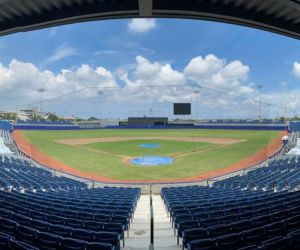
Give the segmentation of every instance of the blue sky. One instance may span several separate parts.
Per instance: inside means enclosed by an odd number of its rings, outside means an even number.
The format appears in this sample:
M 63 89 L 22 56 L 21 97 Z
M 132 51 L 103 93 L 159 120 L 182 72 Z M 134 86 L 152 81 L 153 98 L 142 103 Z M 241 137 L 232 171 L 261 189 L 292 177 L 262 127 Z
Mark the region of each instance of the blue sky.
M 38 105 L 40 97 L 36 90 L 41 87 L 46 89 L 44 98 L 49 99 L 90 86 L 95 86 L 102 91 L 106 88 L 118 88 L 118 92 L 103 94 L 101 105 L 108 117 L 113 112 L 117 117 L 133 115 L 137 105 L 141 112 L 152 109 L 168 115 L 170 104 L 174 101 L 192 101 L 194 106 L 194 116 L 201 108 L 202 116 L 211 117 L 224 116 L 249 117 L 257 107 L 258 93 L 256 85 L 263 85 L 261 92 L 263 102 L 277 104 L 271 109 L 267 104 L 264 110 L 266 117 L 280 116 L 282 112 L 282 105 L 288 101 L 290 115 L 295 115 L 300 105 L 298 98 L 300 91 L 300 41 L 272 33 L 234 25 L 203 21 L 172 19 L 128 19 L 91 22 L 69 25 L 0 37 L 0 87 L 4 90 L 1 95 L 0 109 L 13 109 L 26 107 L 30 104 Z M 91 111 L 87 105 L 79 104 L 80 107 L 70 108 L 70 104 L 79 98 L 88 100 L 89 106 L 95 106 L 93 99 L 100 96 L 87 89 L 80 96 L 74 95 L 63 100 L 64 104 L 53 101 L 45 102 L 45 110 L 59 113 L 86 116 L 92 115 L 100 111 Z M 236 103 L 225 94 L 208 94 L 209 91 L 201 89 L 199 97 L 191 96 L 192 86 L 202 86 L 223 91 L 235 96 L 241 96 L 246 99 L 237 99 Z M 248 106 L 248 111 L 234 116 L 232 111 L 243 104 Z M 172 89 L 169 85 L 179 85 L 178 89 Z M 132 88 L 138 85 L 146 88 Z M 156 84 L 164 86 L 156 88 Z M 111 105 L 113 99 L 115 105 Z M 227 105 L 226 111 L 223 105 Z M 218 103 L 214 102 L 217 97 Z

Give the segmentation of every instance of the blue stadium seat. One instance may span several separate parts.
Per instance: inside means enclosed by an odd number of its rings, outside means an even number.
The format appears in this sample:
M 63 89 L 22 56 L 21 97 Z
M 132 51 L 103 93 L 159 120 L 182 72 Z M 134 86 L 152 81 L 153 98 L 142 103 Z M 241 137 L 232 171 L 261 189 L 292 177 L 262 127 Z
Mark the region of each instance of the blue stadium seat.
M 85 250 L 112 250 L 116 249 L 110 244 L 106 243 L 93 242 L 89 242 L 87 246 L 87 249 Z
M 42 232 L 48 232 L 49 230 L 50 224 L 48 222 L 37 220 L 33 220 L 33 219 L 29 221 L 29 226 L 33 228 Z
M 283 236 L 285 233 L 284 222 L 280 221 L 279 222 L 275 222 L 271 224 L 269 224 L 263 227 L 265 234 L 269 239 L 279 236 Z
M 94 232 L 89 230 L 83 229 L 71 229 L 71 234 L 73 239 L 74 238 L 87 241 L 93 241 L 94 239 Z
M 284 221 L 285 223 L 285 227 L 287 232 L 289 233 L 294 231 L 300 228 L 300 215 L 298 216 L 294 216 Z
M 204 240 L 198 240 L 192 241 L 187 244 L 188 248 L 188 250 L 217 250 L 217 243 L 216 239 L 206 239 Z
M 110 216 L 103 214 L 95 214 L 94 218 L 96 221 L 103 222 L 109 222 L 110 220 Z
M 56 234 L 62 237 L 69 238 L 67 237 L 72 237 L 71 232 L 71 228 L 66 226 L 60 225 L 50 225 L 49 228 L 49 232 L 53 234 Z
M 282 237 L 278 236 L 280 237 L 278 237 L 265 241 L 261 244 L 261 248 L 264 250 L 289 250 L 291 249 L 290 242 L 288 238 Z
M 0 232 L 2 232 L 9 235 L 13 236 L 15 234 L 16 228 L 18 224 L 14 221 L 9 219 L 0 218 Z
M 216 238 L 217 242 L 218 248 L 224 250 L 228 250 L 237 249 L 243 246 L 243 244 L 241 238 L 241 234 L 226 234 L 228 235 L 224 235 Z
M 291 243 L 291 249 L 297 250 L 300 249 L 300 229 L 297 230 L 288 234 L 289 239 L 290 237 Z
M 39 249 L 35 247 L 30 245 L 23 242 L 17 241 L 12 240 L 11 243 L 11 249 L 14 250 L 39 250 Z
M 60 249 L 63 250 L 85 250 L 87 246 L 87 242 L 80 240 L 78 240 L 70 238 L 62 238 L 61 241 Z
M 29 225 L 31 219 L 30 217 L 19 214 L 14 213 L 11 218 L 13 220 L 22 225 Z
M 44 232 L 38 232 L 37 235 L 37 239 L 36 244 L 40 249 L 49 250 L 54 250 L 58 249 L 60 245 L 61 237 L 60 237 L 57 235 Z
M 210 238 L 214 238 L 225 234 L 230 234 L 231 232 L 231 228 L 227 226 L 229 225 L 223 224 L 220 224 L 216 225 L 208 227 L 208 234 Z
M 19 225 L 18 225 L 16 229 L 16 234 L 15 234 L 17 239 L 30 245 L 34 245 L 35 242 L 37 237 L 37 233 L 38 231 L 30 227 Z
M 203 228 L 197 228 L 193 229 L 188 229 L 183 231 L 183 246 L 187 248 L 189 243 L 192 241 L 201 239 L 206 238 L 208 237 L 207 230 Z
M 102 231 L 103 229 L 103 225 L 104 223 L 96 221 L 92 221 L 88 220 L 89 221 L 85 221 L 84 224 L 85 229 L 95 231 Z
M 263 229 L 259 227 L 259 228 L 250 229 L 250 230 L 243 231 L 243 237 L 242 235 L 243 242 L 247 245 L 258 245 L 265 240 L 264 230 Z
M 70 227 L 79 228 L 83 228 L 83 221 L 76 219 L 70 218 L 66 218 L 65 220 L 64 218 L 65 225 Z
M 0 232 L 0 249 L 10 249 L 11 247 L 11 240 L 12 240 L 15 238 L 11 236 L 4 233 Z
M 44 218 L 47 219 L 48 222 L 54 224 L 64 224 L 64 218 L 60 216 L 52 215 L 48 215 Z
M 94 239 L 95 242 L 108 243 L 112 245 L 118 250 L 120 249 L 120 238 L 118 234 L 119 233 L 107 232 L 95 232 L 94 235 L 95 238 Z

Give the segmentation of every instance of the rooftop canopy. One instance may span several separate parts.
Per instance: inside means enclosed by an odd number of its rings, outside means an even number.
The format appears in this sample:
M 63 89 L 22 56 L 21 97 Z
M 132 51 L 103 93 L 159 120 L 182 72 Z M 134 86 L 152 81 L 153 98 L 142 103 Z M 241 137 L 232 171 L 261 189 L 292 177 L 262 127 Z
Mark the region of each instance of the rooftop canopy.
M 0 35 L 35 29 L 63 24 L 102 19 L 123 18 L 148 17 L 167 17 L 186 18 L 210 20 L 232 23 L 259 28 L 297 38 L 300 38 L 300 0 L 0 0 Z

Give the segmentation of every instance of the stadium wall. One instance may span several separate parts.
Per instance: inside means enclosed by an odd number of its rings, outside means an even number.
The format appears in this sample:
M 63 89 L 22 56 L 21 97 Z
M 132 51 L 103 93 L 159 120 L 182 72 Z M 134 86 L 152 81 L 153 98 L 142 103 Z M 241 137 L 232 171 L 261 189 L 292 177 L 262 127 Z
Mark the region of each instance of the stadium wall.
M 80 127 L 76 125 L 72 126 L 53 125 L 19 125 L 17 125 L 17 124 L 12 127 L 16 130 L 76 130 L 80 129 Z
M 245 124 L 237 125 L 222 124 L 196 125 L 188 124 L 190 125 L 175 124 L 177 125 L 173 124 L 172 125 L 160 126 L 129 126 L 131 125 L 123 126 L 108 126 L 105 128 L 110 129 L 218 129 L 239 130 L 268 130 L 283 131 L 287 131 L 288 126 L 282 125 L 252 125 L 243 125 Z
M 12 129 L 19 130 L 76 130 L 83 129 L 81 130 L 92 129 L 217 129 L 240 130 L 264 130 L 287 131 L 288 127 L 286 125 L 270 124 L 266 125 L 256 124 L 240 124 L 236 125 L 228 124 L 201 124 L 197 125 L 189 124 L 185 125 L 181 124 L 163 125 L 149 125 L 145 126 L 129 125 L 123 126 L 125 125 L 119 126 L 117 125 L 102 127 L 93 128 L 89 127 L 82 127 L 78 125 L 73 125 L 69 126 L 65 125 L 33 125 L 15 124 Z

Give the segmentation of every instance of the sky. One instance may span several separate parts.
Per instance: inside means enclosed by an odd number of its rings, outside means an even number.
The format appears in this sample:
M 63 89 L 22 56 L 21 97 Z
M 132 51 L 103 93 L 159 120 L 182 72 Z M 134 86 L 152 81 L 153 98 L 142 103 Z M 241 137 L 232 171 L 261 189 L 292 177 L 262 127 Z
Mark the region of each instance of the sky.
M 45 112 L 55 112 L 60 115 L 68 116 L 72 115 L 84 117 L 94 116 L 102 118 L 123 118 L 140 115 L 172 116 L 172 102 L 192 102 L 192 116 L 198 118 L 256 118 L 261 115 L 267 118 L 277 117 L 287 114 L 291 116 L 300 115 L 297 111 L 300 106 L 300 41 L 280 35 L 236 25 L 196 20 L 172 19 L 123 19 L 81 23 L 61 26 L 0 37 L 0 110 L 13 110 L 37 106 Z M 37 90 L 42 88 L 46 91 L 41 95 Z

